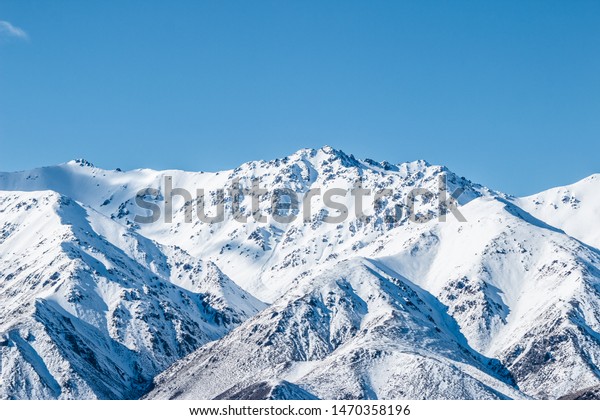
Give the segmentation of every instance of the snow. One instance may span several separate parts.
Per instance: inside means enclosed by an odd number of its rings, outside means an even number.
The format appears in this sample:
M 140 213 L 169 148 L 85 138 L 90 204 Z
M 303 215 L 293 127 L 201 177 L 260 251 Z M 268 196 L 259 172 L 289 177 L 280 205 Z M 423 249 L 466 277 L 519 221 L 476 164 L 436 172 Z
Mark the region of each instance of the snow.
M 303 149 L 283 159 L 245 163 L 238 168 L 216 173 L 142 169 L 124 172 L 100 169 L 84 160 L 27 171 L 0 174 L 0 398 L 138 398 L 154 383 L 148 398 L 241 398 L 253 395 L 274 398 L 553 398 L 600 385 L 600 230 L 596 226 L 600 212 L 600 175 L 524 198 L 511 197 L 461 178 L 445 167 L 421 161 L 394 164 L 358 159 L 327 146 L 321 149 Z M 263 187 L 292 189 L 302 198 L 310 189 L 353 188 L 359 178 L 364 188 L 394 190 L 381 203 L 382 211 L 393 212 L 415 187 L 434 191 L 434 199 L 417 203 L 420 214 L 438 215 L 438 182 L 445 176 L 449 192 L 464 189 L 457 202 L 466 223 L 449 214 L 446 222 L 413 223 L 405 212 L 398 223 L 390 224 L 371 210 L 366 221 L 354 218 L 354 196 L 335 197 L 346 205 L 352 217 L 337 224 L 323 223 L 325 208 L 322 196 L 311 199 L 311 221 L 280 222 L 234 221 L 229 211 L 221 223 L 184 222 L 183 198 L 173 199 L 173 223 L 137 224 L 135 196 L 141 189 L 154 188 L 164 195 L 164 178 L 171 175 L 174 186 L 193 192 L 204 188 L 210 212 L 218 202 L 209 192 L 229 188 L 235 178 L 246 188 L 258 177 Z M 260 210 L 269 216 L 270 192 L 260 200 Z M 241 201 L 244 209 L 252 207 L 248 195 Z M 164 215 L 162 199 L 156 201 Z
M 594 223 L 600 220 L 600 198 L 598 192 L 600 188 L 600 174 L 595 174 L 571 185 L 555 188 L 527 197 L 513 199 L 516 204 L 534 216 L 595 248 L 600 248 L 600 230 L 592 227 Z
M 0 395 L 5 398 L 121 398 L 138 396 L 156 373 L 201 345 L 222 336 L 235 326 L 265 307 L 261 302 L 248 296 L 227 278 L 213 271 L 205 275 L 199 273 L 195 278 L 200 282 L 219 282 L 220 287 L 202 291 L 186 289 L 171 267 L 178 263 L 199 266 L 202 262 L 180 251 L 161 252 L 161 246 L 128 230 L 123 226 L 55 192 L 0 192 L 0 213 L 2 217 L 2 239 L 0 243 L 0 265 L 1 281 L 0 335 L 7 338 L 7 345 L 0 347 L 1 370 Z M 103 231 L 113 242 L 98 233 Z

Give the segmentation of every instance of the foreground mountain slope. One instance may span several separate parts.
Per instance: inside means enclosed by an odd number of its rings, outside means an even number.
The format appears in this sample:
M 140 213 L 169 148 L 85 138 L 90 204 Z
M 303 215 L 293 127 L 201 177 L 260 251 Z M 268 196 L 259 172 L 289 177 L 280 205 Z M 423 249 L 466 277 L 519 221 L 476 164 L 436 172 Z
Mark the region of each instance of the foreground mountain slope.
M 54 192 L 10 193 L 0 192 L 0 271 L 2 278 L 0 285 L 0 337 L 0 395 L 4 398 L 130 398 L 140 394 L 155 374 L 201 345 L 218 338 L 262 307 L 261 303 L 245 294 L 235 297 L 234 306 L 227 299 L 233 296 L 220 293 L 218 288 L 212 287 L 215 293 L 197 293 L 174 284 L 170 279 L 172 260 L 177 258 L 191 266 L 199 261 L 172 250 L 170 257 L 160 252 L 160 247 L 106 218 Z M 100 226 L 120 239 L 122 247 L 118 248 L 93 229 L 92 225 Z M 214 271 L 203 277 L 195 276 L 198 281 L 217 284 L 231 282 Z M 233 284 L 221 288 L 234 292 L 240 290 Z M 250 302 L 247 308 L 237 304 L 242 300 Z
M 218 342 L 209 344 L 176 364 L 157 378 L 155 388 L 146 398 L 210 399 L 225 394 L 233 395 L 271 381 L 285 381 L 316 397 L 330 399 L 401 399 L 435 398 L 442 393 L 448 398 L 492 398 L 523 397 L 512 386 L 510 375 L 495 362 L 479 355 L 468 347 L 450 318 L 441 314 L 420 297 L 427 292 L 415 289 L 404 279 L 390 277 L 365 260 L 358 259 L 339 263 L 315 278 L 307 279 L 304 284 L 240 327 Z M 425 381 L 414 377 L 423 375 L 423 379 L 434 372 L 434 376 Z
M 599 382 L 600 343 L 597 332 L 600 328 L 600 253 L 535 218 L 510 202 L 500 199 L 480 198 L 460 208 L 468 222 L 449 221 L 445 223 L 423 226 L 411 235 L 390 235 L 383 249 L 373 254 L 379 264 L 411 280 L 434 295 L 445 305 L 472 347 L 486 356 L 500 360 L 512 374 L 521 390 L 535 397 L 555 398 L 575 389 L 584 388 Z
M 597 387 L 592 387 L 582 390 L 577 391 L 563 396 L 558 399 L 565 400 L 596 400 L 600 399 L 600 387 L 596 386 Z
M 278 340 L 243 333 L 268 324 L 286 311 L 295 311 L 298 303 L 286 295 L 269 309 L 217 343 L 201 349 L 159 376 L 149 398 L 210 398 L 224 390 L 192 385 L 197 381 L 214 383 L 220 372 L 226 371 L 224 388 L 240 389 L 253 385 L 247 381 L 275 379 L 290 381 L 320 398 L 400 398 L 399 390 L 414 398 L 466 398 L 523 397 L 519 390 L 532 397 L 557 398 L 569 392 L 599 383 L 600 342 L 596 331 L 600 331 L 600 255 L 593 249 L 536 219 L 505 199 L 481 197 L 460 208 L 467 220 L 402 226 L 389 231 L 376 242 L 356 251 L 371 261 L 367 264 L 381 276 L 399 279 L 422 291 L 422 299 L 437 316 L 430 320 L 432 329 L 446 330 L 446 342 L 436 347 L 468 349 L 476 360 L 486 359 L 492 364 L 482 367 L 472 360 L 467 362 L 454 356 L 447 363 L 456 371 L 446 376 L 432 340 L 417 334 L 409 346 L 408 354 L 420 354 L 419 364 L 397 348 L 398 343 L 382 348 L 375 345 L 374 353 L 391 355 L 384 369 L 373 360 L 357 358 L 358 369 L 370 372 L 358 374 L 348 367 L 357 356 L 343 356 L 343 349 L 353 352 L 374 347 L 360 338 L 379 328 L 363 321 L 380 313 L 396 318 L 399 308 L 378 304 L 364 305 L 358 325 L 346 344 L 308 356 L 288 349 L 289 342 L 296 344 L 296 337 L 311 337 L 311 331 L 272 328 L 285 337 Z M 374 272 L 361 269 L 361 264 L 349 267 L 342 263 L 337 263 L 320 275 L 304 277 L 292 292 L 303 293 L 306 287 L 318 288 L 307 295 L 321 294 L 321 278 L 339 277 L 338 282 L 353 278 L 350 297 L 344 289 L 330 288 L 327 293 L 338 312 L 342 301 L 352 301 L 358 284 L 367 282 L 370 299 L 382 287 L 375 281 L 366 281 Z M 459 380 L 453 385 L 459 388 L 470 382 L 460 373 L 461 366 L 475 367 L 477 381 L 499 373 L 492 367 L 499 366 L 506 370 L 503 380 L 492 385 L 484 381 L 495 393 L 485 393 L 478 384 L 463 394 L 452 390 L 451 378 Z M 252 360 L 248 371 L 234 367 L 236 360 L 245 360 L 241 354 Z M 378 384 L 389 388 L 374 388 L 364 377 L 387 377 Z M 412 319 L 406 331 L 416 332 L 422 320 Z M 329 321 L 319 319 L 311 323 L 327 331 Z M 418 388 L 424 382 L 416 378 L 430 376 L 433 368 L 437 373 L 427 381 L 427 388 Z M 278 365 L 271 353 L 284 356 L 279 369 L 267 368 Z M 289 317 L 312 319 L 301 312 Z M 393 331 L 395 327 L 386 323 L 383 332 Z M 320 307 L 320 300 L 309 300 L 311 306 Z M 378 335 L 372 342 L 382 343 L 386 340 Z M 406 345 L 407 336 L 394 338 Z M 300 373 L 286 375 L 286 368 Z M 512 394 L 504 389 L 511 383 Z

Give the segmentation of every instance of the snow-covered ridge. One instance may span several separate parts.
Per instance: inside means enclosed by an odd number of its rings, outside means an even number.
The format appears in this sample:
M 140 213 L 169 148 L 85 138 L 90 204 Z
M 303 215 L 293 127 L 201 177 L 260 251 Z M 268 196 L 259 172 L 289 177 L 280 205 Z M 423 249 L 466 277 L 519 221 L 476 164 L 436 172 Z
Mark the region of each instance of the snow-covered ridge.
M 207 172 L 101 169 L 82 159 L 54 166 L 0 175 L 0 398 L 136 398 L 154 384 L 148 398 L 242 398 L 252 395 L 273 398 L 555 398 L 600 385 L 600 228 L 600 175 L 593 175 L 576 184 L 517 199 L 469 181 L 446 168 L 420 161 L 399 164 L 361 159 L 329 147 L 301 150 L 280 160 L 248 162 L 233 170 Z M 220 200 L 209 192 L 230 187 L 234 179 L 248 187 L 256 177 L 271 190 L 286 187 L 302 195 L 312 188 L 350 190 L 359 180 L 364 188 L 394 190 L 381 204 L 381 211 L 363 219 L 350 218 L 335 224 L 322 222 L 330 210 L 319 196 L 312 201 L 310 222 L 297 219 L 290 223 L 225 220 L 212 224 L 184 221 L 184 200 L 173 200 L 173 223 L 136 223 L 138 191 L 152 187 L 164 194 L 164 177 L 171 175 L 174 187 L 208 191 L 208 204 L 215 207 Z M 436 192 L 442 175 L 449 191 L 464 190 L 457 200 L 466 223 L 448 215 L 445 222 L 412 223 L 405 217 L 392 224 L 382 214 L 404 203 L 410 191 L 419 188 Z M 432 200 L 419 202 L 419 211 L 424 215 L 439 212 L 435 194 Z M 260 202 L 260 209 L 269 212 L 270 192 Z M 344 202 L 352 215 L 354 199 L 348 196 Z M 155 201 L 164 210 L 164 197 Z M 250 209 L 249 197 L 241 206 Z
M 594 174 L 574 184 L 555 188 L 536 194 L 527 197 L 515 199 L 515 203 L 536 217 L 554 226 L 563 230 L 568 234 L 590 245 L 600 249 L 600 230 L 594 227 L 600 218 L 600 174 Z

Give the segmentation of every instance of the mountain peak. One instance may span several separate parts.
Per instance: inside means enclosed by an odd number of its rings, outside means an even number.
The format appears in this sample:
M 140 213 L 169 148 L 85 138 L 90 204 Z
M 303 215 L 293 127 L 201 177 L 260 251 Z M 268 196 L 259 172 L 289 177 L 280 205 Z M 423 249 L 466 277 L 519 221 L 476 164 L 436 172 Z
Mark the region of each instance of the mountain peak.
M 86 167 L 95 168 L 95 165 L 89 161 L 85 159 L 81 158 L 77 158 L 79 159 L 70 160 L 67 164 L 72 165 L 77 165 L 82 167 Z
M 346 154 L 342 151 L 334 148 L 328 145 L 325 145 L 318 150 L 322 151 L 324 153 L 332 155 L 340 155 L 340 154 L 344 155 Z
M 360 161 L 355 158 L 352 154 L 348 155 L 340 149 L 336 149 L 330 146 L 326 145 L 318 149 L 310 148 L 301 149 L 289 156 L 289 158 L 301 159 L 310 161 L 318 166 L 325 165 L 330 165 L 336 162 L 345 167 L 358 167 L 362 165 Z
M 295 157 L 312 161 L 321 164 L 330 164 L 334 162 L 339 162 L 342 166 L 349 167 L 358 167 L 375 169 L 387 171 L 398 171 L 403 170 L 410 173 L 422 171 L 432 167 L 436 167 L 439 165 L 434 165 L 423 159 L 396 164 L 391 163 L 387 160 L 379 161 L 369 158 L 364 158 L 358 159 L 352 154 L 348 154 L 341 150 L 325 144 L 323 147 L 317 149 L 313 148 L 302 148 L 288 157 L 294 158 Z M 445 172 L 450 170 L 444 166 L 438 167 Z

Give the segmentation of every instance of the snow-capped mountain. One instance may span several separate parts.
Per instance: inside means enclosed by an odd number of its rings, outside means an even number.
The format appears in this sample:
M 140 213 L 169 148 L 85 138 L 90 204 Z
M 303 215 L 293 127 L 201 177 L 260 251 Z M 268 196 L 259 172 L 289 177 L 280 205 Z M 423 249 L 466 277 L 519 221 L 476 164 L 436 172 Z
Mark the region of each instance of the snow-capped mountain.
M 174 246 L 164 246 L 143 237 L 91 209 L 55 192 L 2 192 L 0 196 L 0 271 L 1 275 L 0 340 L 0 398 L 130 398 L 138 396 L 158 372 L 203 344 L 221 337 L 237 325 L 263 308 L 264 304 L 243 291 L 210 262 L 205 263 Z
M 528 197 L 514 199 L 515 204 L 540 219 L 589 245 L 600 249 L 600 230 L 594 227 L 600 218 L 600 198 L 598 192 L 600 188 L 600 175 L 594 174 L 574 184 L 562 187 L 554 188 Z
M 282 159 L 246 163 L 235 169 L 218 173 L 140 170 L 102 170 L 83 160 L 29 171 L 0 174 L 0 396 L 4 398 L 136 398 L 152 386 L 148 398 L 556 398 L 600 386 L 600 228 L 600 176 L 594 175 L 575 184 L 519 199 L 475 184 L 443 167 L 421 161 L 399 164 L 359 159 L 328 147 L 316 150 L 304 149 Z M 272 201 L 283 191 L 293 192 L 302 201 L 293 221 L 280 221 L 272 209 Z M 224 220 L 208 224 L 195 214 L 201 202 L 210 217 L 223 206 Z M 241 193 L 237 202 L 227 193 L 233 186 L 248 189 L 257 181 L 263 195 Z M 358 187 L 372 192 L 364 198 L 364 217 L 356 217 L 358 203 L 350 191 Z M 348 215 L 332 223 L 328 218 L 339 215 L 331 201 L 344 205 Z M 139 221 L 153 212 L 161 215 L 153 224 Z M 166 179 L 181 194 L 171 199 Z M 171 205 L 173 222 L 165 221 Z M 334 199 L 324 194 L 337 188 Z M 374 202 L 376 192 L 388 190 Z M 444 201 L 455 192 L 456 201 Z
M 524 397 L 512 387 L 509 373 L 493 361 L 471 351 L 452 319 L 439 310 L 439 304 L 426 292 L 400 277 L 393 277 L 373 263 L 361 257 L 341 262 L 279 299 L 267 309 L 221 340 L 207 345 L 172 367 L 158 378 L 156 388 L 147 398 L 211 399 L 221 395 L 233 395 L 275 380 L 295 384 L 310 395 L 331 399 L 385 399 L 454 398 L 463 399 Z

